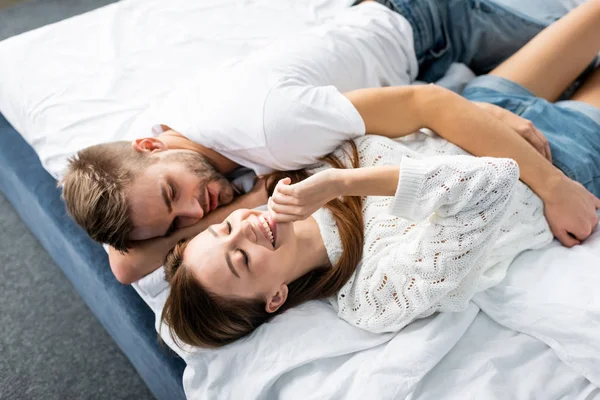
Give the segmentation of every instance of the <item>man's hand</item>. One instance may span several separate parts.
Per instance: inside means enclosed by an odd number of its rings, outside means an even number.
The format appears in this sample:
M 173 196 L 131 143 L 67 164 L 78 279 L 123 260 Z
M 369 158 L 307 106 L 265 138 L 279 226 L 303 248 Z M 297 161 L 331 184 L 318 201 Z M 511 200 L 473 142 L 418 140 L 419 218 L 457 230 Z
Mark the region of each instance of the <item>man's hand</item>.
M 496 118 L 504 122 L 534 147 L 542 155 L 551 162 L 552 160 L 551 152 L 549 144 L 543 133 L 536 128 L 532 122 L 498 106 L 492 104 L 475 102 L 475 104 L 489 113 Z
M 598 216 L 596 210 L 600 209 L 600 200 L 588 191 L 587 191 L 583 185 L 564 176 L 560 181 L 552 184 L 549 189 L 548 194 L 543 196 L 545 207 L 545 215 L 554 236 L 566 247 L 571 247 L 579 244 L 591 235 L 598 224 Z

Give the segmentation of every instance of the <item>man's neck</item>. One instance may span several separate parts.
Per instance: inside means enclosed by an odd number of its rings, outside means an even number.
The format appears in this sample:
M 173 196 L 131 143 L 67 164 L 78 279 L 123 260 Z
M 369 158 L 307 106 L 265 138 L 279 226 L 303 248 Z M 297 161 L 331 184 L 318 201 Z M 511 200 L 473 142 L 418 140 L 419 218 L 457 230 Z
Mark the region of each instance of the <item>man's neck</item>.
M 219 153 L 209 148 L 194 142 L 177 132 L 171 129 L 164 132 L 159 135 L 160 140 L 164 142 L 169 149 L 176 149 L 191 150 L 201 154 L 206 157 L 213 166 L 222 174 L 228 174 L 240 166 L 240 165 Z

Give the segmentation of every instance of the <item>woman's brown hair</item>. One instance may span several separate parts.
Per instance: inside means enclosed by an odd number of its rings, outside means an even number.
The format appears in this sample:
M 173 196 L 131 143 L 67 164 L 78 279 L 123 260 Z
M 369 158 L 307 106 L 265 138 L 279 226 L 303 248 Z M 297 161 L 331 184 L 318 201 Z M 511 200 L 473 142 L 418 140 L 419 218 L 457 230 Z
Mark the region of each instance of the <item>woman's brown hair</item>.
M 264 302 L 253 300 L 222 298 L 213 294 L 204 289 L 183 263 L 183 252 L 189 240 L 182 241 L 169 253 L 165 261 L 166 278 L 170 285 L 170 293 L 167 299 L 160 319 L 167 324 L 172 339 L 181 347 L 181 342 L 190 345 L 202 347 L 221 347 L 249 334 L 261 325 L 286 310 L 308 301 L 332 296 L 348 281 L 361 259 L 364 239 L 363 230 L 362 199 L 358 197 L 345 197 L 332 200 L 325 207 L 330 210 L 336 221 L 343 249 L 340 259 L 332 268 L 323 267 L 313 270 L 288 285 L 288 294 L 286 302 L 274 313 L 267 313 Z M 284 177 L 291 177 L 293 184 L 310 176 L 305 170 L 287 172 L 275 172 L 266 180 L 268 193 L 272 193 L 277 182 Z M 354 142 L 348 142 L 349 151 L 343 149 L 353 168 L 359 168 L 358 150 Z M 334 168 L 345 168 L 344 163 L 336 155 L 330 154 L 322 159 Z

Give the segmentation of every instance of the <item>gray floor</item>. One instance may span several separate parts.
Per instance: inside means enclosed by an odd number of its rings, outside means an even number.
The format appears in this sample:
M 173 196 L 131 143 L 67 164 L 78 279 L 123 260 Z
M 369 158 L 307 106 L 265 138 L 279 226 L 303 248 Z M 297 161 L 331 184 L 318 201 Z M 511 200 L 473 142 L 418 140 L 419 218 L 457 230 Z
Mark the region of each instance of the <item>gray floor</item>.
M 153 399 L 152 395 L 131 365 L 76 293 L 69 282 L 21 221 L 8 201 L 0 194 L 0 399 L 18 400 L 23 399 Z M 9 1 L 0 4 L 0 40 L 19 33 L 84 12 L 111 2 L 107 0 L 90 1 L 78 0 L 33 0 L 2 8 Z

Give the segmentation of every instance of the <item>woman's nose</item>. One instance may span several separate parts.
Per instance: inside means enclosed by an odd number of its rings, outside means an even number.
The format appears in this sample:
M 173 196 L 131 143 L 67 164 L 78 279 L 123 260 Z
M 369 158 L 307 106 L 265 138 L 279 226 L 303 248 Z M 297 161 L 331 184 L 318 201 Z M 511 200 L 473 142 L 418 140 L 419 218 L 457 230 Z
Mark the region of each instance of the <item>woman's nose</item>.
M 240 222 L 238 229 L 234 229 L 231 236 L 233 240 L 249 240 L 253 242 L 257 241 L 249 221 L 244 220 Z

